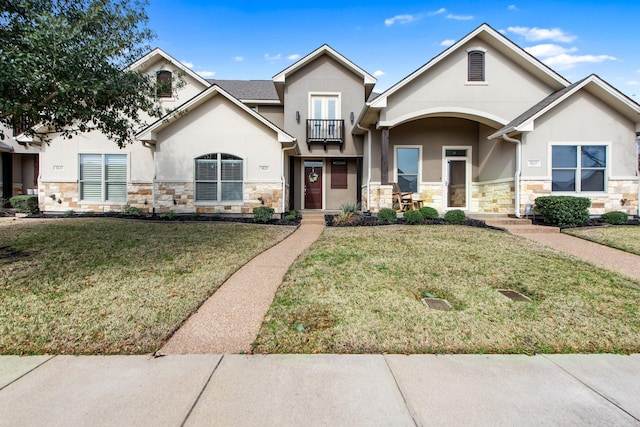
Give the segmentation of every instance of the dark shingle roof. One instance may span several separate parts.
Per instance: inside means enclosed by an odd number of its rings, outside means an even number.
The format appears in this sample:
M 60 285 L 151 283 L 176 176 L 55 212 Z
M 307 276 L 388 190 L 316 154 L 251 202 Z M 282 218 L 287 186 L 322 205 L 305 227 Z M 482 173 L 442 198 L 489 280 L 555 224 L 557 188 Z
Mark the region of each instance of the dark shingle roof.
M 212 84 L 216 84 L 235 97 L 241 100 L 279 100 L 273 81 L 269 80 L 229 80 L 207 79 Z

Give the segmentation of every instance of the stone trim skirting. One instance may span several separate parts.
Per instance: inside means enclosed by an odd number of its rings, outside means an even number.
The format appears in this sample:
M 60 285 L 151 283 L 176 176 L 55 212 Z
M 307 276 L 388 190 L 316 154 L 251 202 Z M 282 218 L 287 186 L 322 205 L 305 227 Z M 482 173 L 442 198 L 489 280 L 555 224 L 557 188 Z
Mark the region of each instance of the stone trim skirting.
M 121 211 L 124 205 L 128 205 L 139 208 L 148 213 L 161 213 L 171 210 L 180 213 L 233 214 L 251 214 L 254 207 L 263 206 L 272 207 L 278 213 L 282 212 L 283 193 L 281 183 L 244 183 L 244 201 L 226 204 L 214 204 L 195 201 L 194 188 L 194 182 L 177 182 L 131 183 L 127 184 L 127 200 L 121 203 L 99 202 L 85 202 L 79 200 L 79 184 L 75 182 L 44 182 L 40 181 L 38 194 L 40 209 L 44 211 L 57 212 L 65 212 L 71 210 L 79 212 L 96 212 Z M 288 194 L 288 186 L 284 192 Z

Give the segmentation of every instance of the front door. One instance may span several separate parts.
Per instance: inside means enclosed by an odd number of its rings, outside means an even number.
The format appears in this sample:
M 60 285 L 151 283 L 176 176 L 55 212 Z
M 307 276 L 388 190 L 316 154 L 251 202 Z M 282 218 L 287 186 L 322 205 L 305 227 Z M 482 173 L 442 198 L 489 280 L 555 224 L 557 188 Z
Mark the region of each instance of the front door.
M 444 191 L 446 204 L 445 209 L 468 209 L 468 204 L 470 176 L 470 161 L 471 157 L 470 148 L 444 148 Z
M 304 209 L 322 209 L 322 203 L 323 195 L 322 190 L 323 186 L 322 181 L 322 169 L 323 162 L 305 162 L 304 173 L 305 178 L 304 179 L 305 183 L 304 190 Z

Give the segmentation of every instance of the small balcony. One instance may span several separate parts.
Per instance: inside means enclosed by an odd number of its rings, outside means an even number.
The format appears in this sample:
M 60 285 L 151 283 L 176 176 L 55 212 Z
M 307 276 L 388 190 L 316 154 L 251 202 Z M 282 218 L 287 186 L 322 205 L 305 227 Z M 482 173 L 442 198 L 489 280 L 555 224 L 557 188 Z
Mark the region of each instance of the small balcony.
M 326 152 L 327 144 L 335 144 L 339 145 L 342 152 L 344 145 L 344 120 L 338 119 L 307 119 L 307 142 L 309 150 L 311 150 L 311 145 L 320 144 L 324 145 L 324 148 Z

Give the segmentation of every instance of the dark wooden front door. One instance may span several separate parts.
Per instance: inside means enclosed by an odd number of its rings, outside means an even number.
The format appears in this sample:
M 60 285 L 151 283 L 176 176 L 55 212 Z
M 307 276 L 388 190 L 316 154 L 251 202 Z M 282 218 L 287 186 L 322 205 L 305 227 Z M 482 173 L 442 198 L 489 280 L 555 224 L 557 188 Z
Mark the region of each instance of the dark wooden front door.
M 305 167 L 305 200 L 304 209 L 322 209 L 322 167 L 315 166 L 313 167 Z

